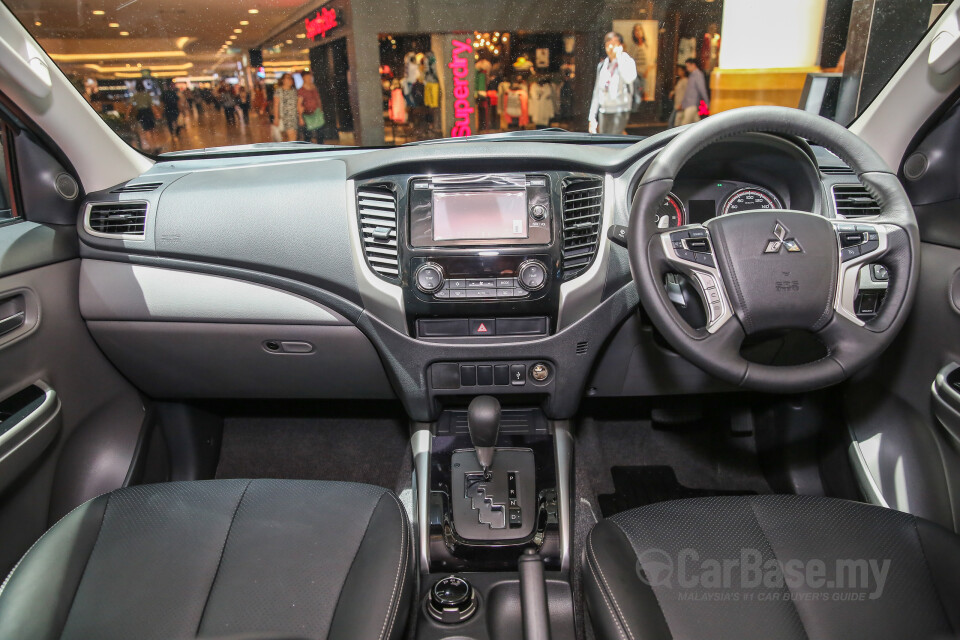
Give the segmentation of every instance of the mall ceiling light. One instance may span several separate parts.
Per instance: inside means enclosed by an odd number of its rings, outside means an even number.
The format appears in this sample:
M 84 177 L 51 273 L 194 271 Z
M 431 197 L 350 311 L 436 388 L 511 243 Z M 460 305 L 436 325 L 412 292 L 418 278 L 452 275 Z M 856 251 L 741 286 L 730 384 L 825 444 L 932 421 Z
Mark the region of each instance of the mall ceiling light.
M 237 28 L 232 31 L 236 34 L 238 34 L 242 33 L 242 29 L 238 28 Z
M 299 39 L 303 39 L 306 38 L 306 34 L 304 33 L 300 33 L 295 36 Z
M 113 60 L 126 60 L 136 58 L 150 59 L 186 57 L 186 53 L 181 50 L 175 50 L 171 51 L 156 51 L 96 53 L 68 54 L 62 54 L 50 53 L 50 58 L 57 62 L 79 62 Z
M 238 23 L 242 26 L 244 26 L 249 25 L 249 21 L 247 20 L 243 20 Z
M 105 11 L 101 10 L 94 10 L 93 9 L 92 14 L 97 16 L 101 16 L 105 15 Z
M 130 35 L 129 32 L 125 31 L 122 31 L 118 34 L 121 36 L 128 36 Z
M 250 14 L 258 14 L 260 10 L 256 9 L 249 9 L 248 12 Z
M 113 22 L 112 22 L 107 25 L 111 28 L 118 28 L 120 27 L 119 23 Z
M 293 42 L 293 40 L 292 39 L 288 39 L 287 41 L 286 39 L 286 44 L 292 44 Z

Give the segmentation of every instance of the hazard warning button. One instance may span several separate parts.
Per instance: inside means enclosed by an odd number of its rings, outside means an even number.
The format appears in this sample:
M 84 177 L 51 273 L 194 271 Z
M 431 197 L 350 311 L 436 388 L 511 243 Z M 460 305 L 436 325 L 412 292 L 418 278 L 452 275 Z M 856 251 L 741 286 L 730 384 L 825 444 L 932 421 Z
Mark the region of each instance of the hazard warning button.
M 496 335 L 496 321 L 492 318 L 485 319 L 470 319 L 469 330 L 471 336 L 489 336 Z

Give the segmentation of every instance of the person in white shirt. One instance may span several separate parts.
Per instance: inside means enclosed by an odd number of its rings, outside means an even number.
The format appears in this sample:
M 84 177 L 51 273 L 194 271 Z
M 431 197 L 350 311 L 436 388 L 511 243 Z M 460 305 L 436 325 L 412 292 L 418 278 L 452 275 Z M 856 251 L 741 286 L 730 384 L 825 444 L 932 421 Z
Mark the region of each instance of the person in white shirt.
M 619 134 L 624 133 L 632 107 L 634 83 L 637 77 L 636 63 L 624 50 L 622 37 L 617 32 L 609 32 L 604 39 L 607 56 L 598 66 L 596 83 L 594 89 L 589 114 L 589 133 Z

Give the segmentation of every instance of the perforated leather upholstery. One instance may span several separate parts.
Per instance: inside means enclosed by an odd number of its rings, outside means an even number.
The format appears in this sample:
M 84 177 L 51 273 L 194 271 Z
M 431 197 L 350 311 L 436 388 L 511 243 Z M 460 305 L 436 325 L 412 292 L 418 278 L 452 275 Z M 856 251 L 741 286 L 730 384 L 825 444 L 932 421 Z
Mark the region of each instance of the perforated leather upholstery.
M 584 578 L 588 610 L 599 639 L 695 638 L 726 639 L 770 638 L 955 638 L 960 634 L 960 537 L 936 524 L 893 510 L 836 499 L 795 496 L 732 496 L 670 501 L 624 512 L 598 524 L 588 537 L 584 553 Z

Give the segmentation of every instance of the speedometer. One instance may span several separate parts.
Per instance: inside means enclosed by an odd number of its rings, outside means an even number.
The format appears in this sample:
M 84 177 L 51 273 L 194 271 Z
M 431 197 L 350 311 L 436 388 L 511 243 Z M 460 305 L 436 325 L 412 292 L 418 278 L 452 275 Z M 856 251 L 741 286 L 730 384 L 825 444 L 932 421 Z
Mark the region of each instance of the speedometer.
M 782 205 L 774 194 L 764 189 L 758 188 L 744 188 L 736 191 L 728 198 L 724 204 L 722 211 L 722 215 L 752 210 L 760 210 L 783 209 Z
M 656 226 L 661 229 L 682 226 L 686 223 L 686 213 L 682 203 L 677 196 L 672 193 L 669 193 L 659 207 L 655 220 Z

